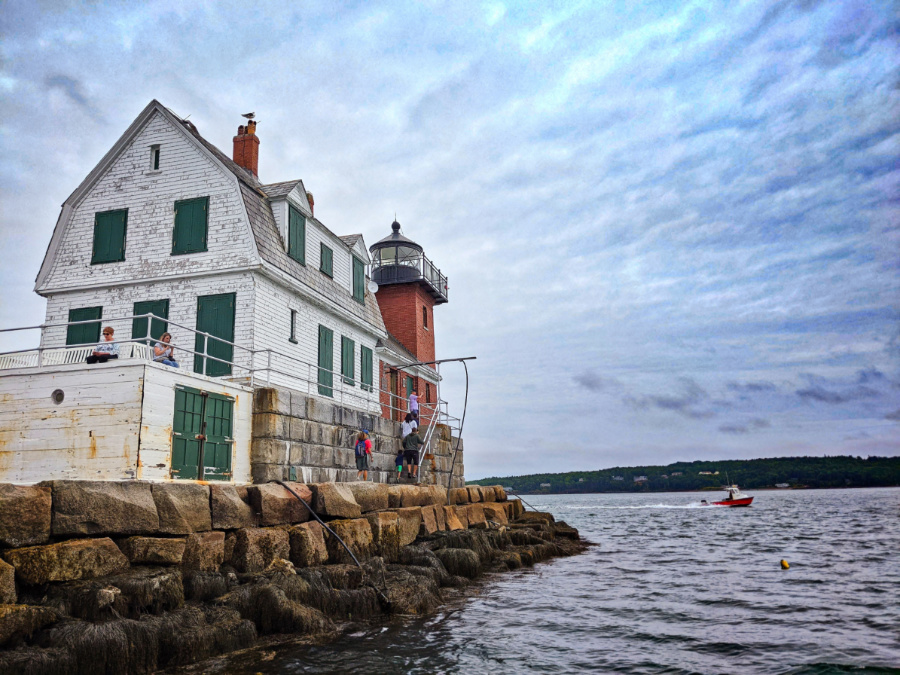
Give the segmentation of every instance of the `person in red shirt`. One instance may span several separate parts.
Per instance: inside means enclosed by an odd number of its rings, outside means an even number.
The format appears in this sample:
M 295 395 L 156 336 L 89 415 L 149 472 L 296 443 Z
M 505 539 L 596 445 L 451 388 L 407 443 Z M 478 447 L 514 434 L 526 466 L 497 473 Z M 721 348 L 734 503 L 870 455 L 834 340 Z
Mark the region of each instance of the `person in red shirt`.
M 371 450 L 372 444 L 368 436 L 368 430 L 363 430 L 358 433 L 355 448 L 356 464 L 358 471 L 357 480 L 368 481 L 369 460 L 371 456 Z

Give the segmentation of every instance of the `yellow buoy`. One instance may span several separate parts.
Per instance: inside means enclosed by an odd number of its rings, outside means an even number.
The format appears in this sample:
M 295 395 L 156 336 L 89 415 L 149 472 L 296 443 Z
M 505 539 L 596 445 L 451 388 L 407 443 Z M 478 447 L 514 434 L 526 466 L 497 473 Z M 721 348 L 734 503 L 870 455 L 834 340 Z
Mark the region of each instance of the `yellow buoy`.
M 783 569 L 789 569 L 790 566 L 786 560 L 782 559 L 780 562 L 782 570 Z

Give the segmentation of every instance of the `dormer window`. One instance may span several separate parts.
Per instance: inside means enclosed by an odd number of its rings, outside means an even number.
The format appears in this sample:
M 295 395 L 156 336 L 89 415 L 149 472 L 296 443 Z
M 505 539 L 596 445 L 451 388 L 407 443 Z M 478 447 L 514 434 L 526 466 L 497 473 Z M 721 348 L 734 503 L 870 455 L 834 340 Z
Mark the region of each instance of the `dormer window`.
M 154 171 L 158 171 L 160 167 L 160 145 L 152 145 L 150 149 L 150 170 Z

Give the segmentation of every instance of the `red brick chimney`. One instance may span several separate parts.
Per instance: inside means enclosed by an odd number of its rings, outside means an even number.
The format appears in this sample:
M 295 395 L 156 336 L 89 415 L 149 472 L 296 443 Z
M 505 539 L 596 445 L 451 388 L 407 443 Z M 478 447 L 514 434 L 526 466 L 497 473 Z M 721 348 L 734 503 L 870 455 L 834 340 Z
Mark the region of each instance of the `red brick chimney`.
M 307 192 L 307 197 L 310 208 L 311 214 L 314 218 L 314 198 L 312 193 L 311 192 Z
M 256 121 L 250 120 L 246 126 L 239 126 L 237 134 L 233 139 L 233 161 L 242 167 L 250 171 L 258 178 L 258 156 L 260 139 L 255 135 L 256 125 Z

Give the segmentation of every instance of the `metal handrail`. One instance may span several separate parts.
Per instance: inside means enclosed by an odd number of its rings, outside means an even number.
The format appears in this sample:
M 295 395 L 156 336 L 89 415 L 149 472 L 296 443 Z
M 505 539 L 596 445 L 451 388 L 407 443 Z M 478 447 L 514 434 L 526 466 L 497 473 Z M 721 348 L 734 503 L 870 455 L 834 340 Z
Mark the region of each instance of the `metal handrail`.
M 271 374 L 280 375 L 306 384 L 307 393 L 318 395 L 318 372 L 323 371 L 332 374 L 332 385 L 326 388 L 339 392 L 340 407 L 345 407 L 345 397 L 352 401 L 359 400 L 367 411 L 373 406 L 381 410 L 386 408 L 389 412 L 404 412 L 403 408 L 392 404 L 394 396 L 405 401 L 405 397 L 395 394 L 378 383 L 366 384 L 368 395 L 357 395 L 355 385 L 361 383 L 358 377 L 353 377 L 352 396 L 345 388 L 344 375 L 339 371 L 318 366 L 289 355 L 270 349 L 255 350 L 149 312 L 149 313 L 65 322 L 48 323 L 35 326 L 0 328 L 0 333 L 66 327 L 75 325 L 98 324 L 106 325 L 137 319 L 147 319 L 147 334 L 141 338 L 133 336 L 129 339 L 109 341 L 116 344 L 137 343 L 153 340 L 149 334 L 154 319 L 169 325 L 203 337 L 203 352 L 180 346 L 177 349 L 193 356 L 203 358 L 202 371 L 206 371 L 207 359 L 230 366 L 234 369 L 246 372 L 250 379 L 250 385 L 254 387 L 256 375 L 266 371 L 266 385 L 271 384 Z M 448 402 L 440 400 L 438 383 L 435 402 L 420 402 L 420 407 L 431 421 L 429 435 L 435 425 L 443 423 L 454 429 L 453 422 L 460 420 L 448 414 Z M 237 348 L 250 356 L 250 366 L 210 355 L 207 350 L 210 339 Z M 44 352 L 59 349 L 82 347 L 97 343 L 89 342 L 57 347 L 47 347 L 41 345 L 35 349 L 14 350 L 0 353 L 1 356 L 38 351 L 38 365 L 42 364 Z M 306 369 L 307 377 L 303 377 L 296 372 L 283 371 L 273 366 L 272 355 L 297 363 Z M 259 368 L 255 367 L 256 354 L 266 353 L 266 365 Z M 381 393 L 387 395 L 388 403 L 381 402 Z

